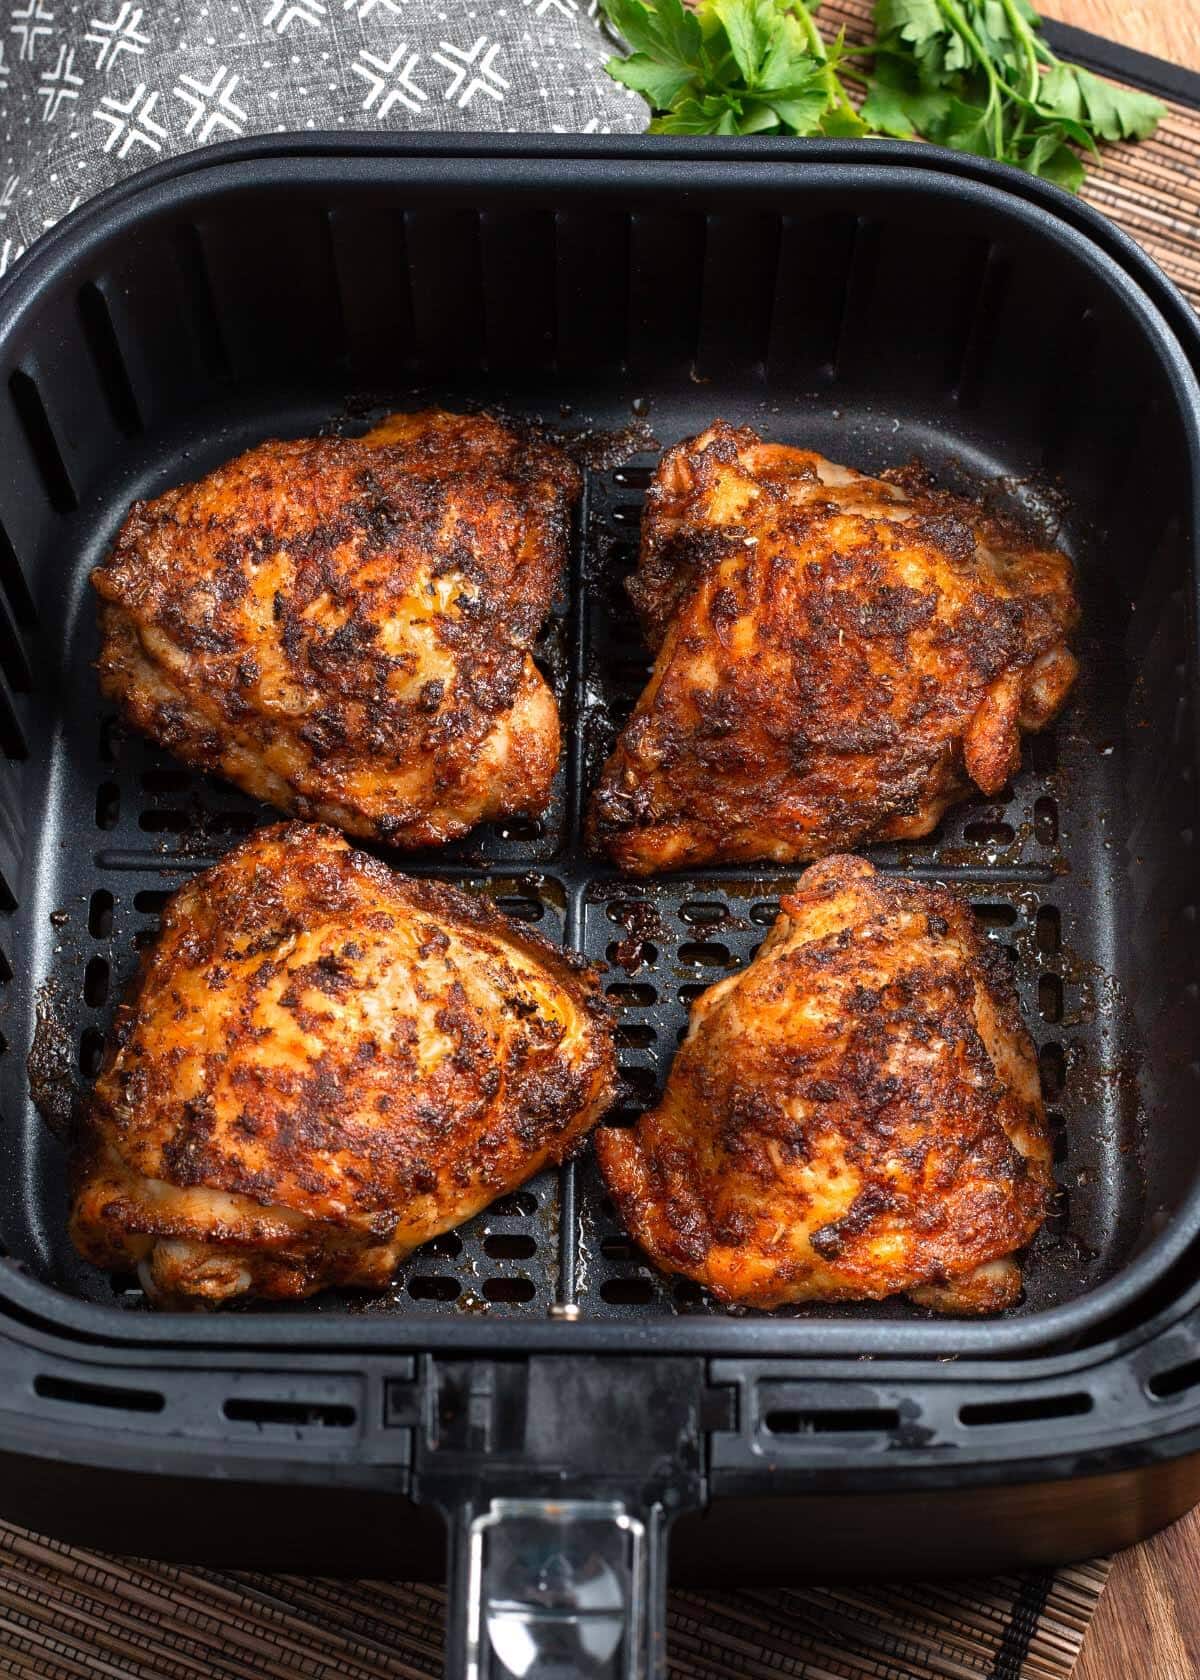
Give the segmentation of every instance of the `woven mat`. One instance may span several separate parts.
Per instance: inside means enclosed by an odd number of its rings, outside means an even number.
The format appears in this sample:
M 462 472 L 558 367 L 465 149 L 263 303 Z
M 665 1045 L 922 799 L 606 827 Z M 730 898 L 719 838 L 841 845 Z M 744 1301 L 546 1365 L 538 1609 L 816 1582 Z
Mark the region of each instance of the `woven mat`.
M 397 1680 L 440 1675 L 444 1594 L 432 1587 L 209 1572 L 119 1560 L 69 1548 L 0 1523 L 0 1673 L 31 1680 Z M 796 1680 L 1067 1680 L 1103 1589 L 1109 1563 L 1101 1561 L 1059 1571 L 940 1585 L 672 1594 L 669 1613 L 671 1673 L 678 1680 L 712 1680 L 731 1675 Z M 1090 175 L 1083 196 L 1131 233 L 1200 307 L 1200 110 L 1175 104 L 1153 141 L 1109 151 Z M 825 0 L 822 22 L 862 38 L 871 0 Z
M 421 1680 L 440 1675 L 444 1593 L 432 1587 L 212 1572 L 124 1561 L 59 1545 L 14 1527 L 0 1526 L 0 1672 L 24 1680 Z M 730 1676 L 800 1680 L 1059 1680 L 1069 1675 L 1105 1582 L 1106 1562 L 1058 1572 L 936 1586 L 671 1594 L 669 1621 L 672 1680 L 724 1680 Z

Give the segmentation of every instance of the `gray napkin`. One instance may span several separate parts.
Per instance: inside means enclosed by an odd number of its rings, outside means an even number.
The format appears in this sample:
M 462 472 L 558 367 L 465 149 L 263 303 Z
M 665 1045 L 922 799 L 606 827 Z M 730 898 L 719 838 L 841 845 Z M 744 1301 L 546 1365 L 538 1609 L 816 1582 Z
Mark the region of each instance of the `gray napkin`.
M 508 0 L 498 6 L 455 0 L 113 0 L 0 0 L 0 275 L 42 233 L 71 209 L 118 180 L 170 155 L 247 134 L 315 129 L 589 132 L 638 132 L 646 125 L 645 105 L 604 75 L 601 66 L 612 50 L 601 29 L 595 0 Z

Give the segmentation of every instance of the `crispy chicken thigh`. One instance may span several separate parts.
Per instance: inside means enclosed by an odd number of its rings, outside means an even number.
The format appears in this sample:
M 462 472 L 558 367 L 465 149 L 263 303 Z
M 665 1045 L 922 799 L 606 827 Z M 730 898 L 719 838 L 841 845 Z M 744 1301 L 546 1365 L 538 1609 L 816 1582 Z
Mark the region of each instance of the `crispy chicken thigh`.
M 647 873 L 721 861 L 801 861 L 874 841 L 924 836 L 973 783 L 995 794 L 1019 765 L 1021 731 L 1041 728 L 1057 713 L 1077 672 L 1064 638 L 1078 620 L 1070 562 L 1061 552 L 1040 548 L 968 500 L 934 490 L 911 474 L 879 481 L 721 422 L 666 452 L 647 499 L 639 569 L 628 586 L 656 658 L 653 674 L 601 778 L 590 813 L 593 838 L 628 872 Z
M 140 1270 L 149 1294 L 168 1303 L 215 1302 L 238 1296 L 301 1297 L 330 1284 L 382 1287 L 405 1254 L 569 1153 L 608 1105 L 616 1078 L 609 1010 L 587 965 L 508 920 L 483 899 L 396 874 L 325 827 L 290 824 L 262 830 L 175 894 L 163 913 L 161 934 L 124 1001 L 80 1132 L 71 1227 L 79 1251 L 100 1267 Z
M 866 860 L 837 855 L 812 867 L 789 897 L 754 963 L 701 994 L 659 1104 L 629 1130 L 598 1130 L 595 1145 L 608 1187 L 628 1228 L 657 1264 L 697 1280 L 722 1299 L 768 1309 L 792 1302 L 879 1299 L 904 1291 L 922 1305 L 948 1312 L 981 1314 L 1014 1304 L 1022 1283 L 1013 1252 L 1030 1240 L 1045 1216 L 1052 1187 L 1051 1155 L 1032 1044 L 1021 1022 L 1001 955 L 987 951 L 968 906 L 949 890 L 881 876 Z
M 262 444 L 198 481 L 132 507 L 109 558 L 92 573 L 101 602 L 100 686 L 135 724 L 189 763 L 211 770 L 287 812 L 406 847 L 443 842 L 487 818 L 545 810 L 559 753 L 557 704 L 528 652 L 551 606 L 565 554 L 569 512 L 580 486 L 578 471 L 560 451 L 482 416 L 466 417 L 435 411 L 392 417 L 361 439 L 324 438 Z

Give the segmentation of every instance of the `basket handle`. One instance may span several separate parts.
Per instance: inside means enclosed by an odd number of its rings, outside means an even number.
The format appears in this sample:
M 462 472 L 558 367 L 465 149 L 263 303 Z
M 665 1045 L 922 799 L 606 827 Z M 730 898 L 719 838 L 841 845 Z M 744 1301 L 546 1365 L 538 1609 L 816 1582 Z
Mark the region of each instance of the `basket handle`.
M 424 1359 L 411 1400 L 414 1497 L 437 1505 L 447 1523 L 449 1599 L 446 1675 L 454 1680 L 665 1680 L 666 1531 L 675 1515 L 704 1505 L 705 1370 L 700 1358 L 649 1355 L 622 1359 L 564 1352 L 550 1356 Z
M 502 1497 L 489 1500 L 485 1508 L 459 1507 L 451 1529 L 446 1667 L 447 1680 L 662 1680 L 665 1675 L 665 1524 L 661 1506 L 631 1511 L 623 1500 Z

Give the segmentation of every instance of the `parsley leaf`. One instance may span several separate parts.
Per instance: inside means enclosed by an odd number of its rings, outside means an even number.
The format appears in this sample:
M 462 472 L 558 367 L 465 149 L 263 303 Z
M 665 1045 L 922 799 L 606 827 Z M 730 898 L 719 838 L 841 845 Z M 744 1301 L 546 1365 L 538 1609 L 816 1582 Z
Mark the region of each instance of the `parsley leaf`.
M 761 65 L 772 48 L 773 27 L 777 24 L 781 25 L 793 20 L 781 19 L 771 0 L 712 0 L 712 12 L 723 26 L 732 56 L 748 87 L 755 86 Z M 782 39 L 782 26 L 779 32 Z
M 1082 68 L 1071 67 L 1089 122 L 1098 138 L 1109 141 L 1148 138 L 1166 111 L 1159 101 L 1146 94 L 1114 86 Z
M 925 90 L 910 67 L 879 52 L 866 97 L 860 109 L 861 116 L 873 130 L 899 139 L 913 139 L 919 134 L 928 134 L 946 118 L 951 97 L 941 89 Z
M 1063 142 L 1054 128 L 1050 127 L 1039 133 L 1021 157 L 1021 167 L 1031 174 L 1048 179 L 1072 191 L 1077 191 L 1084 178 L 1084 167 L 1076 152 Z
M 612 60 L 607 68 L 614 79 L 642 95 L 653 108 L 670 109 L 688 89 L 693 79 L 693 72 L 689 69 L 661 64 L 647 54 L 635 54 L 624 60 Z
M 691 73 L 699 66 L 702 38 L 699 20 L 677 0 L 655 0 L 648 6 L 640 0 L 606 0 L 606 11 L 612 24 L 624 37 L 635 54 L 644 54 L 667 66 L 685 68 Z
M 634 51 L 627 59 L 611 59 L 605 66 L 611 77 L 641 94 L 655 109 L 669 109 L 695 82 L 703 69 L 702 36 L 698 19 L 677 0 L 658 0 L 648 7 L 639 0 L 606 0 L 607 15 Z
M 742 134 L 769 132 L 797 135 L 824 133 L 857 136 L 868 132 L 868 125 L 856 114 L 838 70 L 847 51 L 841 38 L 828 45 L 817 30 L 805 0 L 699 0 L 694 12 L 685 10 L 680 0 L 601 0 L 608 19 L 632 49 L 630 56 L 610 60 L 605 69 L 617 80 L 641 94 L 655 112 L 649 132 L 680 134 Z

